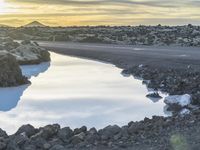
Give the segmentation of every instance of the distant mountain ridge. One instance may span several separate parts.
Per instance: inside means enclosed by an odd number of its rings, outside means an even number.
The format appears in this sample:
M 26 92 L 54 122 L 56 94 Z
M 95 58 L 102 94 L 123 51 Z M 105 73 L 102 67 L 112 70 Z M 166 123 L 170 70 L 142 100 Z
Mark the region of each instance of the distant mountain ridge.
M 37 21 L 34 21 L 28 24 L 23 26 L 24 27 L 45 27 L 47 26 Z

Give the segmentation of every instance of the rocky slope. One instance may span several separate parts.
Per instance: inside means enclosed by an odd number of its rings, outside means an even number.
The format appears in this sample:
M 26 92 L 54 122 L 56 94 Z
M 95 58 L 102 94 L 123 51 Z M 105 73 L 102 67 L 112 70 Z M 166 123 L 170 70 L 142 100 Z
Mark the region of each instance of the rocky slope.
M 23 76 L 18 63 L 14 56 L 6 52 L 0 52 L 0 87 L 16 86 L 19 85 L 29 83 L 27 78 Z

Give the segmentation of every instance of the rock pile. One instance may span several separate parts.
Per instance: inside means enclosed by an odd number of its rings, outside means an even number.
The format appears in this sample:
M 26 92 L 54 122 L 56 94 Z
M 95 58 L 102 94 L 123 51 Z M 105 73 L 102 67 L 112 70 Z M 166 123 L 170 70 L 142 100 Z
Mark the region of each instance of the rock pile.
M 66 150 L 80 150 L 91 150 L 95 149 L 99 150 L 103 149 L 116 150 L 127 149 L 131 150 L 133 148 L 137 150 L 152 149 L 160 150 L 167 149 L 172 149 L 177 146 L 183 148 L 188 145 L 192 150 L 195 146 L 199 146 L 199 142 L 200 138 L 199 135 L 200 131 L 199 127 L 200 123 L 200 111 L 196 111 L 191 114 L 187 115 L 183 117 L 170 117 L 166 118 L 162 117 L 157 117 L 155 116 L 151 119 L 146 118 L 142 121 L 138 122 L 131 122 L 126 125 L 122 127 L 115 125 L 111 126 L 111 125 L 99 130 L 93 128 L 89 129 L 85 126 L 73 130 L 68 127 L 61 128 L 58 124 L 50 125 L 37 129 L 30 125 L 24 125 L 18 129 L 18 130 L 15 134 L 8 136 L 4 130 L 0 130 L 0 149 L 11 150 Z M 192 140 L 188 140 L 192 137 L 196 137 Z M 175 139 L 181 140 L 177 143 Z

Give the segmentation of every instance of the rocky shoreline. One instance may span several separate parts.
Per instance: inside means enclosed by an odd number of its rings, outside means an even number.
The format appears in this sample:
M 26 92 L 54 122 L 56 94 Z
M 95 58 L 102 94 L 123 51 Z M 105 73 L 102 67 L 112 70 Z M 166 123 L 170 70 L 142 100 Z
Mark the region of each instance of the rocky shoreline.
M 73 130 L 68 127 L 62 128 L 57 124 L 53 125 L 49 125 L 37 129 L 30 125 L 24 125 L 13 135 L 8 136 L 5 131 L 1 130 L 0 133 L 0 149 L 17 150 L 39 150 L 48 149 L 52 150 L 79 149 L 100 149 L 132 149 L 139 150 L 150 149 L 154 150 L 173 149 L 198 149 L 200 137 L 199 138 L 200 130 L 199 126 L 200 124 L 200 111 L 197 109 L 193 109 L 192 105 L 187 105 L 183 107 L 172 105 L 173 107 L 168 108 L 175 112 L 173 116 L 165 118 L 155 116 L 151 119 L 146 118 L 142 121 L 138 122 L 131 122 L 127 125 L 122 127 L 115 125 L 106 127 L 103 129 L 98 130 L 94 128 L 88 129 L 84 126 L 78 129 Z M 93 53 L 77 53 L 77 51 L 69 51 L 68 54 L 80 56 L 85 54 L 85 57 L 110 62 L 124 69 L 122 73 L 128 76 L 131 75 L 142 78 L 144 84 L 146 84 L 148 88 L 152 88 L 156 91 L 160 90 L 168 93 L 172 95 L 190 94 L 192 98 L 191 104 L 196 105 L 200 105 L 199 100 L 200 99 L 199 94 L 199 83 L 200 75 L 198 69 L 194 68 L 189 65 L 185 68 L 178 69 L 167 67 L 162 69 L 162 67 L 156 67 L 152 65 L 142 64 L 138 65 L 139 61 L 136 63 L 126 61 L 116 56 L 109 58 L 109 56 L 105 54 L 96 53 L 97 55 Z M 176 114 L 183 109 L 187 109 L 191 110 L 191 113 L 186 115 Z
M 183 72 L 183 71 L 172 69 L 168 69 L 164 68 L 164 69 L 159 68 L 154 68 L 150 66 L 146 65 L 141 65 L 137 66 L 134 66 L 129 68 L 122 71 L 122 74 L 129 75 L 133 75 L 133 76 L 141 78 L 143 80 L 143 84 L 145 84 L 148 88 L 152 89 L 157 92 L 158 91 L 166 92 L 170 95 L 182 95 L 187 94 L 191 96 L 191 103 L 187 104 L 184 106 L 179 105 L 174 103 L 171 105 L 170 104 L 168 109 L 176 114 L 182 110 L 184 109 L 193 110 L 195 105 L 200 107 L 200 72 L 191 68 L 189 68 Z
M 169 110 L 174 112 L 175 115 L 183 110 L 188 109 L 186 110 L 191 111 L 197 108 L 194 106 L 200 106 L 200 89 L 199 85 L 200 73 L 200 64 L 198 60 L 199 53 L 198 49 L 194 48 L 168 47 L 137 47 L 109 45 L 103 44 L 99 45 L 91 44 L 78 44 L 78 46 L 72 43 L 64 43 L 60 44 L 56 42 L 50 43 L 46 42 L 42 42 L 42 46 L 52 51 L 59 53 L 78 57 L 82 57 L 91 59 L 110 63 L 122 69 L 122 75 L 127 76 L 131 75 L 144 81 L 142 82 L 148 86 L 146 87 L 155 91 L 155 92 L 160 91 L 165 92 L 172 96 L 180 97 L 186 94 L 190 96 L 191 103 L 184 106 L 176 105 L 177 104 L 170 105 Z M 185 53 L 184 57 L 181 56 Z
M 172 149 L 181 150 L 189 150 L 198 149 L 199 145 L 200 135 L 200 127 L 199 129 L 200 121 L 200 112 L 199 110 L 187 115 L 180 117 L 166 117 L 168 118 L 154 116 L 150 119 L 146 118 L 142 121 L 138 122 L 131 122 L 126 125 L 122 127 L 115 125 L 111 126 L 111 125 L 99 130 L 94 128 L 88 129 L 84 126 L 73 130 L 68 127 L 61 128 L 58 124 L 50 125 L 45 126 L 38 129 L 30 125 L 25 125 L 19 128 L 15 134 L 8 136 L 4 130 L 0 129 L 0 149 L 3 150 L 46 150 L 77 150 L 100 150 L 104 149 L 115 150 L 125 149 L 130 150 L 132 149 L 137 150 L 153 149 L 160 150 L 168 150 Z
M 191 49 L 187 51 L 184 49 L 175 49 L 167 51 L 165 56 L 161 54 L 164 52 L 157 49 L 143 52 L 144 51 L 135 51 L 124 48 L 118 50 L 104 47 L 104 45 L 98 45 L 94 48 L 90 49 L 89 44 L 83 51 L 75 47 L 65 48 L 66 47 L 53 46 L 46 44 L 44 47 L 58 53 L 98 60 L 114 64 L 118 67 L 123 69 L 122 74 L 126 76 L 133 76 L 142 79 L 144 84 L 155 91 L 161 91 L 166 92 L 173 96 L 174 95 L 179 96 L 186 94 L 185 96 L 191 96 L 191 103 L 187 105 L 182 106 L 174 104 L 169 107 L 168 110 L 173 111 L 173 116 L 165 118 L 163 117 L 154 117 L 151 119 L 146 118 L 142 121 L 138 122 L 132 122 L 125 126 L 120 128 L 117 126 L 110 126 L 98 131 L 92 139 L 97 136 L 99 139 L 97 143 L 91 144 L 86 139 L 94 129 L 88 131 L 76 136 L 80 137 L 84 136 L 84 140 L 79 140 L 80 143 L 73 144 L 70 140 L 70 144 L 59 146 L 62 149 L 131 149 L 140 150 L 149 149 L 164 150 L 162 149 L 194 150 L 198 149 L 200 145 L 199 143 L 200 137 L 199 135 L 200 131 L 199 124 L 200 126 L 200 113 L 199 109 L 200 91 L 199 83 L 200 79 L 199 64 L 195 56 L 199 56 L 196 49 Z M 192 57 L 184 57 L 184 59 L 178 56 L 184 53 L 186 53 Z M 106 137 L 100 133 L 109 133 Z M 158 96 L 155 92 L 154 96 Z M 103 47 L 98 49 L 97 47 Z M 151 94 L 146 96 L 152 96 Z M 190 113 L 188 115 L 188 109 Z M 131 128 L 133 129 L 130 133 Z

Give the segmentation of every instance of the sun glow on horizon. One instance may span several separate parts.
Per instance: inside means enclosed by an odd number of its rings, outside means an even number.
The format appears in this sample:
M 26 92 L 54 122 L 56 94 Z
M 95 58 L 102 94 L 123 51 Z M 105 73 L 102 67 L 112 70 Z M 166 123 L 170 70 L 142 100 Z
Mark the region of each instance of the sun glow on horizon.
M 107 1 L 103 0 L 73 0 L 69 1 L 65 0 L 12 0 L 0 0 L 0 24 L 5 24 L 13 26 L 21 26 L 30 22 L 34 21 L 38 21 L 50 26 L 70 26 L 74 25 L 78 26 L 85 25 L 138 25 L 142 24 L 147 25 L 155 25 L 160 24 L 167 25 L 171 25 L 196 24 L 200 25 L 200 15 L 199 11 L 200 3 L 194 0 L 166 0 L 162 2 L 158 0 L 133 0 L 119 1 L 111 0 Z
M 7 8 L 6 10 L 7 6 L 7 5 L 4 0 L 0 0 L 0 14 L 3 14 L 7 13 Z
M 0 17 L 3 15 L 11 14 L 16 13 L 16 9 L 15 6 L 10 3 L 9 3 L 4 0 L 0 0 Z

